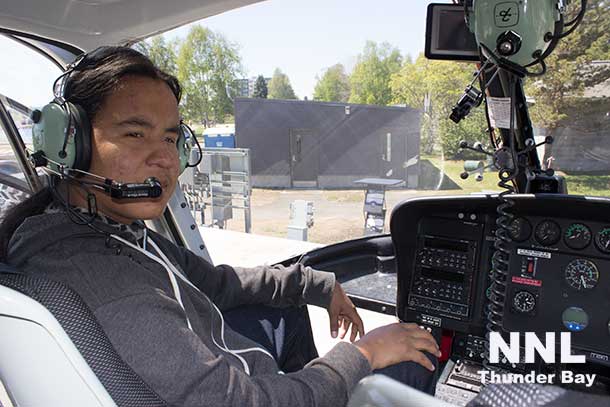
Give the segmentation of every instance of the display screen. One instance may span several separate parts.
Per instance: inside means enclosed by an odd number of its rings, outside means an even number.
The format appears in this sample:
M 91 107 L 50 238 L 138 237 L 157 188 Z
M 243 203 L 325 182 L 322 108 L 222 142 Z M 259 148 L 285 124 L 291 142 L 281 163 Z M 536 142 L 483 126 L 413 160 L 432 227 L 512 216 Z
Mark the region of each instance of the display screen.
M 426 33 L 425 56 L 430 59 L 453 60 L 480 61 L 477 43 L 475 37 L 466 24 L 463 5 L 451 4 L 430 4 L 428 7 Z
M 464 274 L 434 268 L 426 267 L 421 267 L 421 276 L 432 279 L 448 281 L 462 283 L 464 282 Z
M 464 51 L 477 52 L 477 44 L 474 36 L 465 23 L 463 9 L 455 10 L 443 10 L 441 9 L 439 13 L 439 27 L 436 44 L 436 49 L 442 52 L 459 50 Z
M 447 239 L 439 238 L 430 238 L 426 237 L 424 241 L 424 247 L 429 248 L 447 250 L 466 252 L 468 251 L 468 242 Z

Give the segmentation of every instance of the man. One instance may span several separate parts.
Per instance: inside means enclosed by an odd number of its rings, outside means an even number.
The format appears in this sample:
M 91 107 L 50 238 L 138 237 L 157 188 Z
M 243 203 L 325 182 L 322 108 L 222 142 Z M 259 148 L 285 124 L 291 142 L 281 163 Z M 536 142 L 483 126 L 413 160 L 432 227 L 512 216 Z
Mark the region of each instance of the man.
M 66 78 L 63 99 L 81 108 L 91 123 L 89 128 L 77 130 L 77 139 L 90 133 L 91 157 L 76 157 L 82 170 L 28 200 L 8 215 L 0 230 L 4 260 L 23 271 L 63 282 L 77 291 L 95 315 L 121 357 L 170 405 L 193 406 L 211 405 L 218 406 L 333 406 L 344 405 L 354 384 L 373 370 L 391 367 L 385 372 L 429 391 L 434 383 L 434 356 L 440 356 L 439 348 L 429 333 L 412 324 L 393 324 L 365 334 L 359 314 L 332 275 L 297 264 L 287 267 L 234 268 L 226 265 L 214 266 L 146 229 L 141 220 L 159 218 L 176 186 L 180 170 L 179 148 L 181 133 L 178 105 L 181 91 L 176 79 L 160 71 L 145 57 L 130 48 L 110 47 L 90 55 Z M 351 343 L 340 342 L 326 356 L 309 361 L 316 356 L 306 316 L 295 308 L 308 303 L 328 308 L 332 335 L 336 336 L 340 324 L 342 338 L 351 324 Z M 154 176 L 164 189 L 159 198 L 116 200 L 95 186 L 95 175 L 124 182 L 140 182 Z M 262 329 L 263 335 L 252 334 L 252 311 L 261 312 L 261 304 L 281 309 L 268 318 L 273 326 Z M 239 313 L 226 327 L 222 316 L 238 309 Z M 308 348 L 305 354 L 298 352 L 300 347 Z

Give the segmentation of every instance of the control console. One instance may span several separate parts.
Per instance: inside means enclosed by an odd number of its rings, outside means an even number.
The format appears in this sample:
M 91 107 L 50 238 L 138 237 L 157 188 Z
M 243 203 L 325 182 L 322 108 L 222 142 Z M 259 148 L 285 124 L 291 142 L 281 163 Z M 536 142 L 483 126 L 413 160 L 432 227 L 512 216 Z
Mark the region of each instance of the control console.
M 598 366 L 610 366 L 610 222 L 607 216 L 610 198 L 587 198 L 555 194 L 551 195 L 517 195 L 508 211 L 514 220 L 508 224 L 509 239 L 501 243 L 508 254 L 508 273 L 500 278 L 507 283 L 496 286 L 496 297 L 505 301 L 493 306 L 493 329 L 508 332 L 535 332 L 543 339 L 546 332 L 571 332 L 572 353 L 586 354 L 587 360 Z M 462 346 L 455 347 L 453 354 L 478 363 L 483 361 L 490 300 L 491 260 L 495 250 L 499 200 L 496 196 L 422 197 L 406 201 L 394 209 L 391 221 L 392 238 L 396 253 L 398 286 L 397 313 L 401 320 L 453 331 L 454 338 L 465 335 Z M 519 364 L 502 366 L 510 370 L 531 369 Z
M 433 327 L 453 329 L 467 329 L 473 322 L 480 310 L 476 308 L 478 288 L 482 288 L 483 283 L 477 273 L 483 253 L 484 218 L 479 218 L 473 214 L 459 218 L 449 219 L 441 217 L 425 217 L 419 220 L 417 227 L 418 232 L 412 242 L 414 249 L 408 259 L 409 267 L 412 271 L 405 282 L 401 285 L 407 293 L 404 306 L 416 322 Z M 399 287 L 399 305 L 401 300 Z
M 427 235 L 420 237 L 417 255 L 415 260 L 414 275 L 408 301 L 409 306 L 417 309 L 430 310 L 458 319 L 468 317 L 471 291 L 477 251 L 477 242 Z

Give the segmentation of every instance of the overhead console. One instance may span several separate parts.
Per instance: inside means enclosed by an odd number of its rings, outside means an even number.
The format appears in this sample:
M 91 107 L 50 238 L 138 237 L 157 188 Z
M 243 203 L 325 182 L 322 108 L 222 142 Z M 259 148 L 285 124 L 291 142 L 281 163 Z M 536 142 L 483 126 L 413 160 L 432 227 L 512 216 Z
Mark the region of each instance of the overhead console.
M 557 195 L 523 195 L 515 197 L 515 206 L 509 210 L 516 217 L 510 224 L 509 241 L 504 244 L 510 254 L 508 273 L 503 294 L 504 302 L 496 319 L 504 331 L 519 332 L 572 332 L 572 346 L 593 361 L 610 366 L 610 216 L 610 199 Z M 391 231 L 397 262 L 397 313 L 400 319 L 454 331 L 461 340 L 453 346 L 471 360 L 480 361 L 483 355 L 486 318 L 494 248 L 498 200 L 496 196 L 421 197 L 406 201 L 395 207 L 391 220 Z

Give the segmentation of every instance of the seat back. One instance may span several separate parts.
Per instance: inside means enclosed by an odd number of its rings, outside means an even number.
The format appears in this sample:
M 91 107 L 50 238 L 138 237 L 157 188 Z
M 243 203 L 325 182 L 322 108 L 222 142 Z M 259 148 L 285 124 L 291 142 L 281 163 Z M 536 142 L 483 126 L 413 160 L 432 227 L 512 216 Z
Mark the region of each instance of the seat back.
M 0 286 L 0 371 L 0 377 L 7 389 L 10 398 L 15 405 L 50 406 L 117 406 L 113 401 L 61 327 L 49 312 L 37 302 L 14 290 Z
M 95 317 L 75 291 L 62 284 L 45 278 L 28 276 L 17 272 L 6 265 L 0 265 L 0 378 L 14 404 L 32 406 L 78 406 L 161 407 L 167 405 L 120 357 L 101 328 Z

